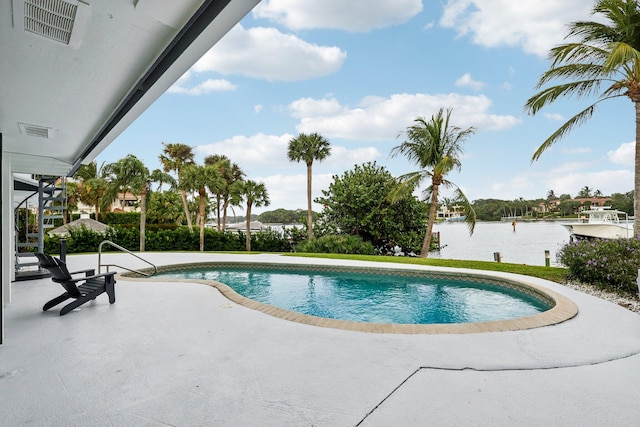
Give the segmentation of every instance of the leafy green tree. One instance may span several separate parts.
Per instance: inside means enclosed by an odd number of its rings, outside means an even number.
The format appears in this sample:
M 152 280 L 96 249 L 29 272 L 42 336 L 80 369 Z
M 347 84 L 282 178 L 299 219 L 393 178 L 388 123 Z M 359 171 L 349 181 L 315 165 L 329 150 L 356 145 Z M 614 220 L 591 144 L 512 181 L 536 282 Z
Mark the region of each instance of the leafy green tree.
M 636 137 L 635 164 L 640 166 L 640 92 L 640 6 L 637 0 L 597 0 L 591 13 L 598 16 L 598 21 L 581 21 L 571 23 L 568 28 L 568 37 L 579 39 L 552 48 L 549 54 L 551 61 L 551 68 L 542 74 L 537 85 L 537 90 L 554 80 L 560 83 L 541 90 L 530 98 L 525 105 L 525 110 L 534 115 L 544 107 L 562 98 L 574 98 L 596 97 L 595 101 L 580 112 L 572 117 L 542 143 L 533 155 L 532 160 L 536 160 L 551 146 L 573 129 L 587 121 L 593 114 L 598 104 L 606 100 L 627 96 L 632 101 L 636 114 Z M 634 204 L 635 219 L 634 224 L 634 235 L 640 238 L 640 198 L 636 197 Z M 640 167 L 635 167 L 635 195 L 640 194 Z
M 454 197 L 463 208 L 471 234 L 475 226 L 476 216 L 474 211 L 466 196 L 458 186 L 444 178 L 450 172 L 461 168 L 462 143 L 475 132 L 474 128 L 461 129 L 450 124 L 451 108 L 445 113 L 442 108 L 428 120 L 423 117 L 417 118 L 412 126 L 408 127 L 406 131 L 407 140 L 400 145 L 392 149 L 391 154 L 394 157 L 400 154 L 419 167 L 419 171 L 409 173 L 400 177 L 405 191 L 412 191 L 424 180 L 430 180 L 430 185 L 425 192 L 425 196 L 430 198 L 430 209 L 427 227 L 421 251 L 420 256 L 427 258 L 430 246 L 433 224 L 435 220 L 440 186 L 447 188 L 455 188 Z
M 331 147 L 329 141 L 317 133 L 308 134 L 302 133 L 289 141 L 287 156 L 290 161 L 300 162 L 304 161 L 307 168 L 307 217 L 308 237 L 309 241 L 313 239 L 312 194 L 312 166 L 314 161 L 321 161 L 328 157 L 331 153 Z
M 306 216 L 306 212 L 300 209 L 290 210 L 280 208 L 273 211 L 266 211 L 259 215 L 258 219 L 265 223 L 297 224 L 304 220 L 304 216 Z M 318 215 L 314 212 L 313 214 L 314 220 Z
M 106 173 L 110 175 L 113 183 L 119 188 L 122 193 L 130 192 L 140 199 L 140 250 L 142 253 L 145 249 L 145 237 L 147 204 L 147 197 L 151 189 L 152 182 L 175 184 L 175 179 L 157 168 L 150 173 L 148 169 L 141 160 L 134 155 L 130 154 L 124 158 L 105 166 Z
M 367 242 L 371 242 L 379 252 L 389 251 L 398 244 L 404 252 L 417 252 L 422 242 L 424 225 L 427 219 L 427 206 L 411 194 L 391 200 L 390 196 L 397 188 L 397 180 L 382 166 L 370 162 L 362 165 L 355 165 L 353 170 L 345 171 L 342 176 L 333 175 L 333 180 L 328 189 L 322 191 L 323 195 L 314 201 L 324 206 L 316 225 L 323 234 L 344 234 L 357 235 Z
M 270 202 L 267 190 L 264 183 L 258 183 L 252 180 L 245 181 L 239 181 L 236 185 L 238 188 L 240 197 L 246 204 L 246 251 L 251 252 L 251 229 L 250 225 L 251 221 L 251 211 L 253 207 L 269 206 Z
M 625 212 L 630 216 L 633 215 L 634 209 L 633 211 L 634 195 L 632 191 L 625 193 L 615 193 L 611 195 L 611 206 L 616 209 Z
M 179 193 L 174 191 L 155 191 L 150 194 L 147 210 L 147 219 L 149 223 L 162 224 L 172 224 L 179 225 L 181 224 L 185 214 L 181 202 L 181 197 Z
M 183 185 L 181 188 L 180 184 L 182 180 L 181 174 L 184 167 L 194 164 L 194 157 L 193 148 L 185 144 L 177 143 L 163 143 L 163 153 L 159 157 L 163 167 L 164 172 L 176 172 L 178 179 L 178 185 L 184 211 L 184 216 L 190 231 L 193 231 L 192 221 L 187 199 L 187 193 Z
M 222 184 L 223 179 L 219 172 L 215 167 L 208 165 L 199 165 L 193 164 L 186 166 L 183 170 L 183 180 L 181 183 L 181 188 L 187 191 L 195 191 L 198 195 L 198 218 L 200 229 L 200 243 L 199 248 L 201 252 L 204 251 L 204 238 L 205 234 L 204 230 L 207 216 L 206 213 L 206 207 L 208 203 L 208 191 L 215 193 Z
M 555 193 L 552 189 L 548 191 L 546 197 L 547 201 L 551 201 L 556 199 L 558 198 Z

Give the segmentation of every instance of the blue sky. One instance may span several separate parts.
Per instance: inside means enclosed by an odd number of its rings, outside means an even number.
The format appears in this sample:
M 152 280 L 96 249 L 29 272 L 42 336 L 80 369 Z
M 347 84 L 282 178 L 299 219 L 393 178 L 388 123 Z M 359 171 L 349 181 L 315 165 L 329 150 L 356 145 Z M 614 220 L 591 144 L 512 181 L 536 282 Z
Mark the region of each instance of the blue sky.
M 431 1 L 409 0 L 264 0 L 233 29 L 96 159 L 110 163 L 133 152 L 151 169 L 158 168 L 163 142 L 192 145 L 199 163 L 208 154 L 224 154 L 240 165 L 250 179 L 265 182 L 272 205 L 258 210 L 306 208 L 306 172 L 304 164 L 288 162 L 286 155 L 288 141 L 302 132 L 318 132 L 332 143 L 332 156 L 313 165 L 313 194 L 317 198 L 335 176 L 364 162 L 376 161 L 396 176 L 418 169 L 403 158 L 390 158 L 389 151 L 403 141 L 401 133 L 419 116 L 429 117 L 440 108 L 453 108 L 452 124 L 464 128 L 473 126 L 477 132 L 465 142 L 462 170 L 448 177 L 462 188 L 470 200 L 489 198 L 507 199 L 545 197 L 549 189 L 574 196 L 584 185 L 608 194 L 633 190 L 634 106 L 627 98 L 603 103 L 592 119 L 548 150 L 538 162 L 530 163 L 534 150 L 568 118 L 585 108 L 592 100 L 560 101 L 532 117 L 523 112 L 523 105 L 534 92 L 539 75 L 548 69 L 547 51 L 564 40 L 567 22 L 590 19 L 591 2 L 583 0 L 546 1 L 534 0 L 453 0 Z

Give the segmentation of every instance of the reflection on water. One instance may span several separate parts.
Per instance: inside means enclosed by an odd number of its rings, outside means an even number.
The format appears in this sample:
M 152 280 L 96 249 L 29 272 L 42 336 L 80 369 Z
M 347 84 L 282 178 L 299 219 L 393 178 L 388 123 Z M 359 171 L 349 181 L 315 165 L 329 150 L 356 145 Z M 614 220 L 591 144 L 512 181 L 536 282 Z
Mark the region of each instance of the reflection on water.
M 428 256 L 446 259 L 454 259 L 488 261 L 494 261 L 494 252 L 501 252 L 502 262 L 533 265 L 545 265 L 545 250 L 549 250 L 551 265 L 558 265 L 556 258 L 557 251 L 565 244 L 569 242 L 569 233 L 557 222 L 540 221 L 536 222 L 518 222 L 514 230 L 510 222 L 477 222 L 473 236 L 469 236 L 467 225 L 460 222 L 447 222 L 434 225 L 434 231 L 440 231 L 441 245 L 447 245 L 438 253 L 432 253 Z

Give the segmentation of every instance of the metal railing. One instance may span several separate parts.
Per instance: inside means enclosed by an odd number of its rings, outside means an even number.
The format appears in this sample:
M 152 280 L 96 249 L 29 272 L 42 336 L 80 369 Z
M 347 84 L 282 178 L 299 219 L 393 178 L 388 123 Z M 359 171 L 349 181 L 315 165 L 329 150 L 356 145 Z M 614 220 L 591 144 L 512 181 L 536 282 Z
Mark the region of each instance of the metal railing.
M 118 245 L 113 242 L 108 240 L 104 240 L 99 244 L 98 251 L 98 274 L 102 273 L 101 268 L 105 266 L 108 273 L 110 267 L 116 267 L 121 268 L 130 272 L 136 273 L 144 276 L 149 277 L 157 273 L 157 267 L 152 263 L 133 253 L 125 248 Z M 102 251 L 102 247 L 106 244 L 113 247 L 121 251 L 129 254 L 150 265 L 153 269 L 153 273 L 148 273 L 138 270 L 131 269 L 117 264 L 102 264 L 101 259 Z

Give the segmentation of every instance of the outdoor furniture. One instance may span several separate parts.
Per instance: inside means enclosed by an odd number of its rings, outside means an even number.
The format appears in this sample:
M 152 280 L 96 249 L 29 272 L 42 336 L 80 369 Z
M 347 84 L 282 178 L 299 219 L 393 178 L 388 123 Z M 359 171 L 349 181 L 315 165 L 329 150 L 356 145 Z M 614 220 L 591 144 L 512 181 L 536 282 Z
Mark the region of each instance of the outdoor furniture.
M 111 272 L 95 275 L 95 270 L 91 269 L 69 272 L 65 263 L 59 259 L 42 253 L 36 253 L 40 267 L 48 270 L 53 275 L 52 280 L 62 285 L 66 292 L 46 303 L 43 307 L 43 312 L 71 298 L 76 299 L 61 309 L 60 314 L 61 316 L 89 301 L 94 299 L 105 291 L 108 295 L 110 304 L 115 303 L 115 280 L 114 276 L 117 272 Z M 85 274 L 77 278 L 71 277 L 77 274 Z

